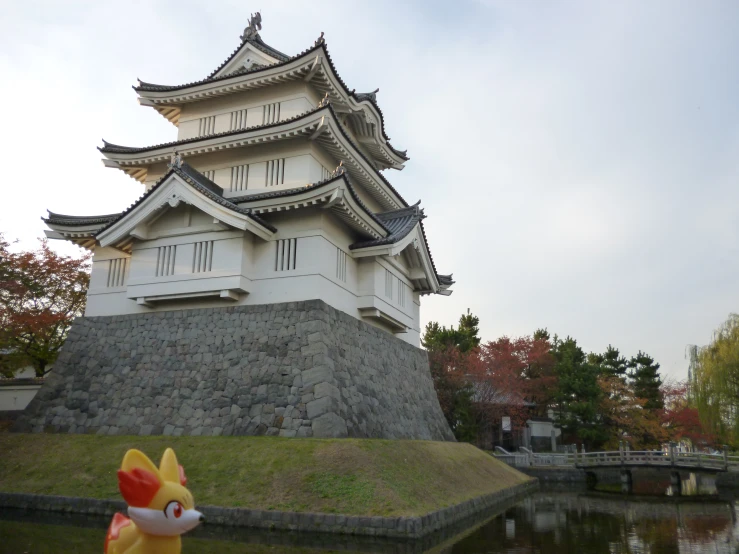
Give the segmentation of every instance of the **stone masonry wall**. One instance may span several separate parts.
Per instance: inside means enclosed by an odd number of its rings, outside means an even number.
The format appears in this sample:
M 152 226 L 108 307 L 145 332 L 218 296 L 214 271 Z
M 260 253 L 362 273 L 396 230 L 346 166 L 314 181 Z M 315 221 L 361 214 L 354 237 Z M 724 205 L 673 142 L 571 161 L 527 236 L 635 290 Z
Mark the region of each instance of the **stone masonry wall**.
M 221 435 L 277 435 L 289 437 L 352 437 L 454 440 L 435 395 L 425 352 L 317 300 L 290 303 L 186 310 L 77 319 L 51 374 L 17 422 L 13 430 L 108 434 Z

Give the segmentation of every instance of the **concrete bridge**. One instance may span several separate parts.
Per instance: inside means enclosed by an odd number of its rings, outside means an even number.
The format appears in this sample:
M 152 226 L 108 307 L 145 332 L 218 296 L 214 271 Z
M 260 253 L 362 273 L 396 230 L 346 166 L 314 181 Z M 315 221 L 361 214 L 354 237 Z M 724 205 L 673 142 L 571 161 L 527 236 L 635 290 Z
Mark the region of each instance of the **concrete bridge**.
M 661 481 L 660 475 L 665 479 L 669 476 L 670 494 L 679 495 L 685 493 L 686 487 L 690 488 L 690 494 L 708 494 L 715 489 L 715 477 L 718 472 L 739 472 L 739 456 L 729 456 L 726 447 L 721 454 L 710 454 L 695 452 L 680 452 L 672 445 L 669 450 L 641 451 L 632 451 L 622 446 L 619 450 L 613 451 L 590 452 L 536 453 L 524 448 L 517 453 L 511 453 L 496 447 L 495 457 L 515 467 L 523 468 L 532 467 L 554 467 L 579 469 L 585 472 L 588 484 L 592 488 L 601 482 L 605 482 L 617 472 L 620 476 L 621 491 L 627 493 L 634 492 L 634 480 Z

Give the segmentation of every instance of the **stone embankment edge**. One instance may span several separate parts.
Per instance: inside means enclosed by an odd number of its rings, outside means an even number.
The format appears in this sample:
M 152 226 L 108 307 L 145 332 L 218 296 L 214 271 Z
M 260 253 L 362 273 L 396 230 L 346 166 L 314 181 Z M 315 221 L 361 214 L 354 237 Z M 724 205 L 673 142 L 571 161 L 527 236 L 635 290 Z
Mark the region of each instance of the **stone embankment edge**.
M 211 506 L 198 506 L 209 524 L 277 530 L 286 530 L 414 539 L 419 538 L 483 511 L 492 509 L 516 497 L 524 496 L 538 489 L 540 483 L 535 479 L 420 516 L 378 517 L 340 515 L 323 513 L 288 512 L 257 510 Z M 127 506 L 123 501 L 0 492 L 0 507 L 7 508 L 48 511 L 105 516 L 111 516 L 116 512 L 125 512 Z

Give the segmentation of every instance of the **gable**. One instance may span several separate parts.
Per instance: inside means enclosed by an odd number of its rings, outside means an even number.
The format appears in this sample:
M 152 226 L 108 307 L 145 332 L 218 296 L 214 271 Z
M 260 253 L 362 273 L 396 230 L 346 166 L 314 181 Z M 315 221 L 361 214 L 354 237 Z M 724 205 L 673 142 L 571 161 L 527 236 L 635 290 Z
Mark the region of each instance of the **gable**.
M 153 214 L 147 224 L 148 231 L 151 235 L 158 236 L 163 236 L 174 233 L 185 232 L 190 228 L 194 231 L 214 227 L 212 230 L 218 230 L 214 223 L 214 218 L 196 207 L 189 204 L 181 204 L 173 208 L 169 204 L 165 204 L 159 211 L 159 213 Z
M 234 205 L 207 190 L 199 190 L 174 172 L 174 167 L 170 174 L 148 192 L 117 220 L 98 233 L 97 238 L 101 246 L 112 246 L 124 250 L 130 247 L 132 239 L 149 240 L 158 236 L 172 236 L 176 234 L 187 234 L 204 230 L 210 231 L 224 229 L 229 227 L 250 232 L 266 240 L 270 238 L 275 230 L 267 227 Z M 201 226 L 192 225 L 193 220 L 198 221 L 210 221 Z
M 218 77 L 230 74 L 242 69 L 249 69 L 258 66 L 267 66 L 281 61 L 259 50 L 250 43 L 246 41 L 239 50 L 228 63 L 213 76 Z

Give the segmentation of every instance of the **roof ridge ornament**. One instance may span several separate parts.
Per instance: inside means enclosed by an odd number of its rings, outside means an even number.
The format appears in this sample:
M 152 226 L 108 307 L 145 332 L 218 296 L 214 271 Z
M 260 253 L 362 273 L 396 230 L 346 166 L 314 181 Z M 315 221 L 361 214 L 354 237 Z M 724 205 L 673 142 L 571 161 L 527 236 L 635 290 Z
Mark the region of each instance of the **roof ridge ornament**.
M 344 166 L 344 162 L 342 159 L 339 164 L 333 172 L 331 176 L 333 178 L 337 177 L 346 173 L 346 167 Z
M 170 168 L 181 168 L 183 163 L 183 159 L 181 155 L 175 150 L 172 155 L 169 165 Z
M 328 92 L 326 92 L 324 97 L 321 100 L 318 105 L 318 108 L 322 108 L 329 105 L 331 101 Z
M 322 44 L 325 44 L 324 32 L 322 30 L 321 33 L 318 39 L 317 38 L 314 44 L 316 46 L 318 46 Z
M 262 29 L 262 24 L 261 26 L 262 19 L 261 14 L 258 10 L 256 13 L 252 13 L 248 21 L 248 26 L 245 28 L 243 33 L 240 38 L 244 42 L 260 37 L 258 31 Z
M 378 88 L 373 91 L 368 93 L 354 93 L 355 96 L 357 100 L 361 101 L 365 100 L 369 100 L 373 102 L 376 102 L 376 96 L 380 89 Z

